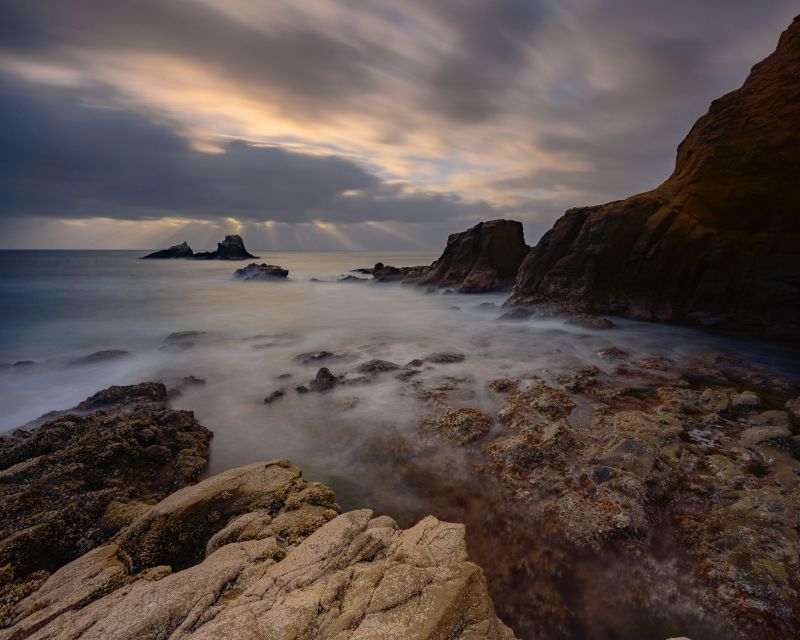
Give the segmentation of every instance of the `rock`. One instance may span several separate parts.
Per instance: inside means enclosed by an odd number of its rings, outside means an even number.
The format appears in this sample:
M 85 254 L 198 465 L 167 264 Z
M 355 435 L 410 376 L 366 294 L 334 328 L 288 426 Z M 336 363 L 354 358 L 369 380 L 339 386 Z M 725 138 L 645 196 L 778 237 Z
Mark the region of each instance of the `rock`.
M 535 440 L 529 435 L 506 435 L 491 441 L 485 448 L 490 457 L 499 465 L 517 467 L 528 469 L 536 467 L 543 459 L 543 452 L 536 444 Z
M 321 350 L 319 351 L 302 353 L 295 356 L 294 360 L 306 365 L 313 364 L 324 361 L 330 361 L 342 359 L 344 355 L 336 354 L 326 350 Z
M 350 282 L 351 283 L 362 283 L 369 282 L 369 278 L 363 278 L 351 275 L 344 275 L 336 279 L 337 282 L 346 283 Z
M 629 353 L 621 348 L 614 346 L 611 346 L 602 348 L 597 351 L 597 355 L 601 358 L 613 360 L 622 359 L 629 357 Z
M 239 640 L 252 637 L 282 637 L 363 640 L 374 638 L 432 640 L 440 638 L 485 638 L 489 640 L 513 640 L 514 635 L 497 619 L 481 569 L 468 561 L 463 526 L 445 523 L 429 516 L 405 531 L 387 516 L 375 518 L 369 509 L 339 515 L 332 492 L 322 485 L 303 482 L 298 470 L 279 460 L 231 470 L 169 496 L 121 533 L 117 542 L 97 549 L 67 565 L 12 610 L 10 627 L 0 633 L 0 638 L 47 637 L 79 637 L 88 640 Z
M 251 254 L 246 250 L 242 239 L 240 235 L 226 235 L 223 241 L 218 243 L 216 251 L 210 252 L 205 252 L 195 253 L 192 257 L 195 259 L 241 260 L 258 257 Z
M 181 396 L 186 390 L 192 387 L 196 387 L 205 386 L 206 382 L 204 379 L 191 375 L 176 379 L 166 380 L 163 382 L 167 387 L 167 394 L 170 399 Z
M 758 395 L 751 391 L 744 391 L 744 392 L 734 395 L 731 401 L 731 408 L 735 410 L 748 410 L 757 409 L 761 406 L 761 401 Z
M 598 316 L 582 314 L 580 315 L 573 316 L 564 321 L 564 324 L 576 326 L 587 329 L 598 330 L 610 329 L 615 327 L 615 324 L 610 320 Z
M 502 321 L 515 320 L 522 320 L 527 319 L 535 315 L 535 309 L 528 307 L 520 306 L 509 310 L 502 314 L 498 319 Z
M 459 445 L 465 445 L 482 437 L 489 431 L 493 422 L 492 418 L 475 408 L 447 408 L 423 420 L 419 428 L 424 432 Z
M 781 36 L 776 51 L 754 67 L 741 88 L 713 101 L 707 114 L 699 119 L 678 148 L 675 170 L 665 182 L 652 191 L 608 204 L 569 210 L 529 253 L 519 270 L 510 301 L 516 304 L 551 304 L 572 312 L 612 313 L 633 318 L 732 328 L 793 339 L 800 339 L 800 230 L 796 215 L 800 202 L 800 136 L 800 113 L 796 108 L 796 96 L 800 86 L 800 20 L 796 19 Z
M 356 370 L 360 373 L 367 374 L 376 374 L 396 370 L 400 368 L 399 364 L 379 359 L 374 359 L 358 366 Z
M 167 249 L 157 251 L 141 257 L 141 259 L 164 259 L 187 258 L 193 257 L 193 251 L 189 245 L 185 242 L 172 246 Z
M 479 223 L 466 231 L 450 235 L 445 249 L 441 257 L 432 264 L 429 271 L 421 278 L 420 283 L 438 286 L 456 286 L 461 293 L 477 293 L 509 289 L 515 280 L 518 269 L 530 248 L 524 242 L 523 228 L 520 222 L 500 219 Z
M 455 352 L 437 352 L 427 355 L 424 359 L 424 361 L 438 364 L 448 364 L 462 362 L 467 358 L 463 354 Z
M 777 425 L 765 425 L 753 427 L 746 430 L 741 434 L 740 439 L 741 444 L 748 446 L 754 446 L 770 440 L 779 439 L 788 439 L 791 435 L 791 433 L 786 425 L 779 424 Z
M 237 280 L 251 281 L 252 280 L 283 280 L 287 278 L 289 272 L 281 267 L 274 265 L 252 263 L 243 268 L 237 269 L 234 273 L 233 278 Z
M 264 404 L 271 404 L 277 400 L 285 396 L 285 389 L 281 388 L 274 391 L 264 398 Z
M 792 423 L 796 426 L 800 426 L 800 398 L 794 398 L 796 399 L 789 400 L 785 403 L 785 407 L 789 414 Z
M 36 364 L 34 361 L 28 360 L 22 360 L 14 362 L 12 366 L 17 367 L 28 367 L 33 366 Z
M 731 403 L 729 395 L 725 390 L 712 388 L 707 388 L 699 395 L 699 402 L 704 410 L 719 413 L 728 410 Z
M 111 387 L 87 399 L 70 412 L 64 412 L 29 431 L 17 430 L 13 435 L 0 438 L 0 510 L 4 514 L 0 526 L 0 566 L 10 562 L 19 580 L 38 571 L 53 571 L 108 539 L 126 519 L 106 513 L 114 506 L 119 514 L 128 505 L 158 499 L 198 479 L 208 459 L 210 432 L 197 422 L 191 412 L 169 410 L 165 385 L 156 382 L 124 387 Z
M 311 384 L 311 388 L 316 391 L 321 392 L 327 391 L 331 389 L 336 385 L 337 379 L 327 367 L 323 367 L 318 370 L 314 381 Z
M 101 350 L 78 358 L 68 363 L 71 365 L 87 365 L 106 362 L 108 361 L 120 359 L 130 355 L 129 351 L 121 350 Z
M 517 391 L 520 383 L 519 380 L 508 378 L 491 379 L 486 385 L 492 390 L 499 393 L 507 393 Z
M 377 263 L 373 270 L 373 279 L 380 282 L 402 281 L 411 283 L 419 281 L 429 271 L 430 267 L 426 266 L 398 267 L 389 266 L 382 263 Z

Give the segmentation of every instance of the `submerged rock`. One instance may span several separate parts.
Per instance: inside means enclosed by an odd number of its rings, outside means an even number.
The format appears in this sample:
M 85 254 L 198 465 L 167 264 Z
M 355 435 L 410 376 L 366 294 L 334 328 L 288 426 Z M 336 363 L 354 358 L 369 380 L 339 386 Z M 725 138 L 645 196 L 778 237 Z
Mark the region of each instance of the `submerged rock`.
M 194 253 L 190 246 L 185 241 L 183 243 L 169 247 L 168 249 L 160 250 L 141 257 L 141 259 L 164 259 L 185 258 L 189 258 L 193 257 Z
M 123 350 L 102 350 L 81 357 L 73 360 L 68 364 L 75 365 L 84 365 L 100 363 L 115 360 L 129 356 L 130 352 Z
M 382 263 L 377 263 L 372 271 L 373 279 L 380 282 L 404 281 L 407 282 L 417 282 L 429 271 L 430 267 L 426 266 L 398 267 L 389 266 Z
M 331 389 L 337 384 L 337 379 L 327 367 L 323 367 L 318 370 L 314 381 L 311 384 L 311 388 L 316 391 L 323 392 Z
M 571 209 L 546 233 L 521 265 L 511 298 L 512 304 L 552 304 L 567 310 L 618 314 L 634 318 L 733 328 L 800 339 L 800 225 L 796 222 L 800 203 L 800 111 L 796 108 L 800 79 L 800 19 L 796 19 L 781 36 L 776 51 L 754 67 L 742 87 L 712 102 L 709 112 L 699 119 L 678 148 L 675 170 L 664 183 L 652 191 L 604 205 Z
M 81 637 L 87 640 L 132 640 L 145 637 L 155 640 L 239 640 L 268 633 L 269 637 L 372 639 L 384 638 L 513 640 L 514 634 L 497 619 L 481 569 L 468 561 L 463 527 L 427 517 L 408 530 L 401 530 L 392 519 L 364 509 L 340 515 L 332 492 L 322 485 L 305 482 L 287 460 L 276 460 L 234 469 L 177 492 L 148 510 L 118 536 L 115 542 L 90 552 L 61 569 L 9 613 L 10 626 L 0 637 Z
M 233 277 L 234 279 L 247 281 L 254 280 L 279 280 L 286 279 L 289 272 L 281 267 L 274 265 L 251 263 L 245 267 L 235 270 Z

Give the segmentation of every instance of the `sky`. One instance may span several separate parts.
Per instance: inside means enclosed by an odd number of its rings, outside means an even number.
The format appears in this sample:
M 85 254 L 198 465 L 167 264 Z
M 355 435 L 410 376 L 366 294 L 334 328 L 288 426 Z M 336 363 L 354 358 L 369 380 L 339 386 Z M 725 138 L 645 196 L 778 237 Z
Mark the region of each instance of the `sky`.
M 798 11 L 796 0 L 225 0 L 4 0 L 0 1 L 0 248 L 158 248 L 186 240 L 197 250 L 210 248 L 226 233 L 241 233 L 248 247 L 267 249 L 437 250 L 449 235 L 488 218 L 521 219 L 530 245 L 567 209 L 621 198 L 656 187 L 673 169 L 676 146 L 713 99 L 740 86 L 751 66 L 774 50 L 778 37 Z

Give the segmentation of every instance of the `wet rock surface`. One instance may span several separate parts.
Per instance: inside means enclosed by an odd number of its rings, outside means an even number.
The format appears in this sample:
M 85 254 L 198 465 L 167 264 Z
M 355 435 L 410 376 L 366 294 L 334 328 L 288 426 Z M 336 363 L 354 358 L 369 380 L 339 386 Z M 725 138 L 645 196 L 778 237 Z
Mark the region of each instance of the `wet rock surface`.
M 800 203 L 800 149 L 797 134 L 800 118 L 796 97 L 800 83 L 800 18 L 781 35 L 776 51 L 754 67 L 742 87 L 712 102 L 709 112 L 700 118 L 678 148 L 675 170 L 664 183 L 652 191 L 607 204 L 569 210 L 530 252 L 520 268 L 511 299 L 514 304 L 551 304 L 563 310 L 609 313 L 636 318 L 743 330 L 796 340 L 800 337 L 800 231 L 796 216 Z
M 12 609 L 0 638 L 45 638 L 160 639 L 325 638 L 480 638 L 511 640 L 515 636 L 495 615 L 482 571 L 467 559 L 463 525 L 448 524 L 429 516 L 405 531 L 392 519 L 365 509 L 340 515 L 333 493 L 321 484 L 304 482 L 298 470 L 282 459 L 229 471 L 182 490 L 146 510 L 111 542 L 63 567 Z
M 252 263 L 244 267 L 236 270 L 233 275 L 233 279 L 246 281 L 259 280 L 282 280 L 287 278 L 289 272 L 281 267 L 274 265 Z
M 0 565 L 3 569 L 2 605 L 8 607 L 59 567 L 107 540 L 145 506 L 198 479 L 208 459 L 210 432 L 197 422 L 191 412 L 170 410 L 165 385 L 158 383 L 143 383 L 125 387 L 111 387 L 92 396 L 71 410 L 45 416 L 43 423 L 29 430 L 18 430 L 0 439 L 0 506 L 3 516 L 0 526 Z

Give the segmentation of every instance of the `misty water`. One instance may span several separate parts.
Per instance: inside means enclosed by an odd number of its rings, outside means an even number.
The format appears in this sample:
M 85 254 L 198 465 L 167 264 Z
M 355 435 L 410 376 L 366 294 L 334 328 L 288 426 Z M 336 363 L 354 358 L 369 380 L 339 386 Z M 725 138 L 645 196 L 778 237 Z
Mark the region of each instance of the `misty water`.
M 290 269 L 288 281 L 248 282 L 232 281 L 232 272 L 244 264 L 219 261 L 140 261 L 141 251 L 0 251 L 0 431 L 8 431 L 49 411 L 69 408 L 104 387 L 150 380 L 169 381 L 192 375 L 205 380 L 205 385 L 188 387 L 172 404 L 192 411 L 214 434 L 208 474 L 262 459 L 285 457 L 303 469 L 305 477 L 330 484 L 344 510 L 368 507 L 394 516 L 404 527 L 427 513 L 467 523 L 471 556 L 487 571 L 499 611 L 512 626 L 526 616 L 526 601 L 535 607 L 535 593 L 527 593 L 526 577 L 502 570 L 508 554 L 536 541 L 535 530 L 523 545 L 502 519 L 521 517 L 510 504 L 498 510 L 492 489 L 470 470 L 471 452 L 441 444 L 432 453 L 398 467 L 388 450 L 418 438 L 417 425 L 433 408 L 419 399 L 419 391 L 452 384 L 449 405 L 475 407 L 495 414 L 503 399 L 485 384 L 492 378 L 536 374 L 546 377 L 582 364 L 611 367 L 596 355 L 601 347 L 618 346 L 634 355 L 664 355 L 676 359 L 707 351 L 726 351 L 792 374 L 788 358 L 778 345 L 721 337 L 696 330 L 616 319 L 613 331 L 593 331 L 567 325 L 560 318 L 501 321 L 505 294 L 461 295 L 398 284 L 335 282 L 343 274 L 379 261 L 399 266 L 430 263 L 434 255 L 405 253 L 255 251 L 262 261 Z M 294 386 L 310 381 L 323 363 L 337 375 L 352 374 L 359 364 L 377 358 L 402 364 L 435 352 L 456 352 L 466 356 L 463 362 L 427 365 L 419 382 L 400 382 L 391 371 L 370 384 L 340 385 L 328 393 L 296 394 Z M 126 350 L 129 356 L 91 364 L 75 365 L 74 360 L 99 350 Z M 327 349 L 339 357 L 329 362 L 301 364 L 297 354 Z M 183 341 L 193 343 L 165 348 L 165 339 L 171 332 L 204 331 Z M 578 428 L 587 426 L 590 408 L 579 404 L 569 421 Z M 262 400 L 283 386 L 286 396 L 267 406 Z M 634 632 L 611 630 L 608 637 L 635 637 Z

